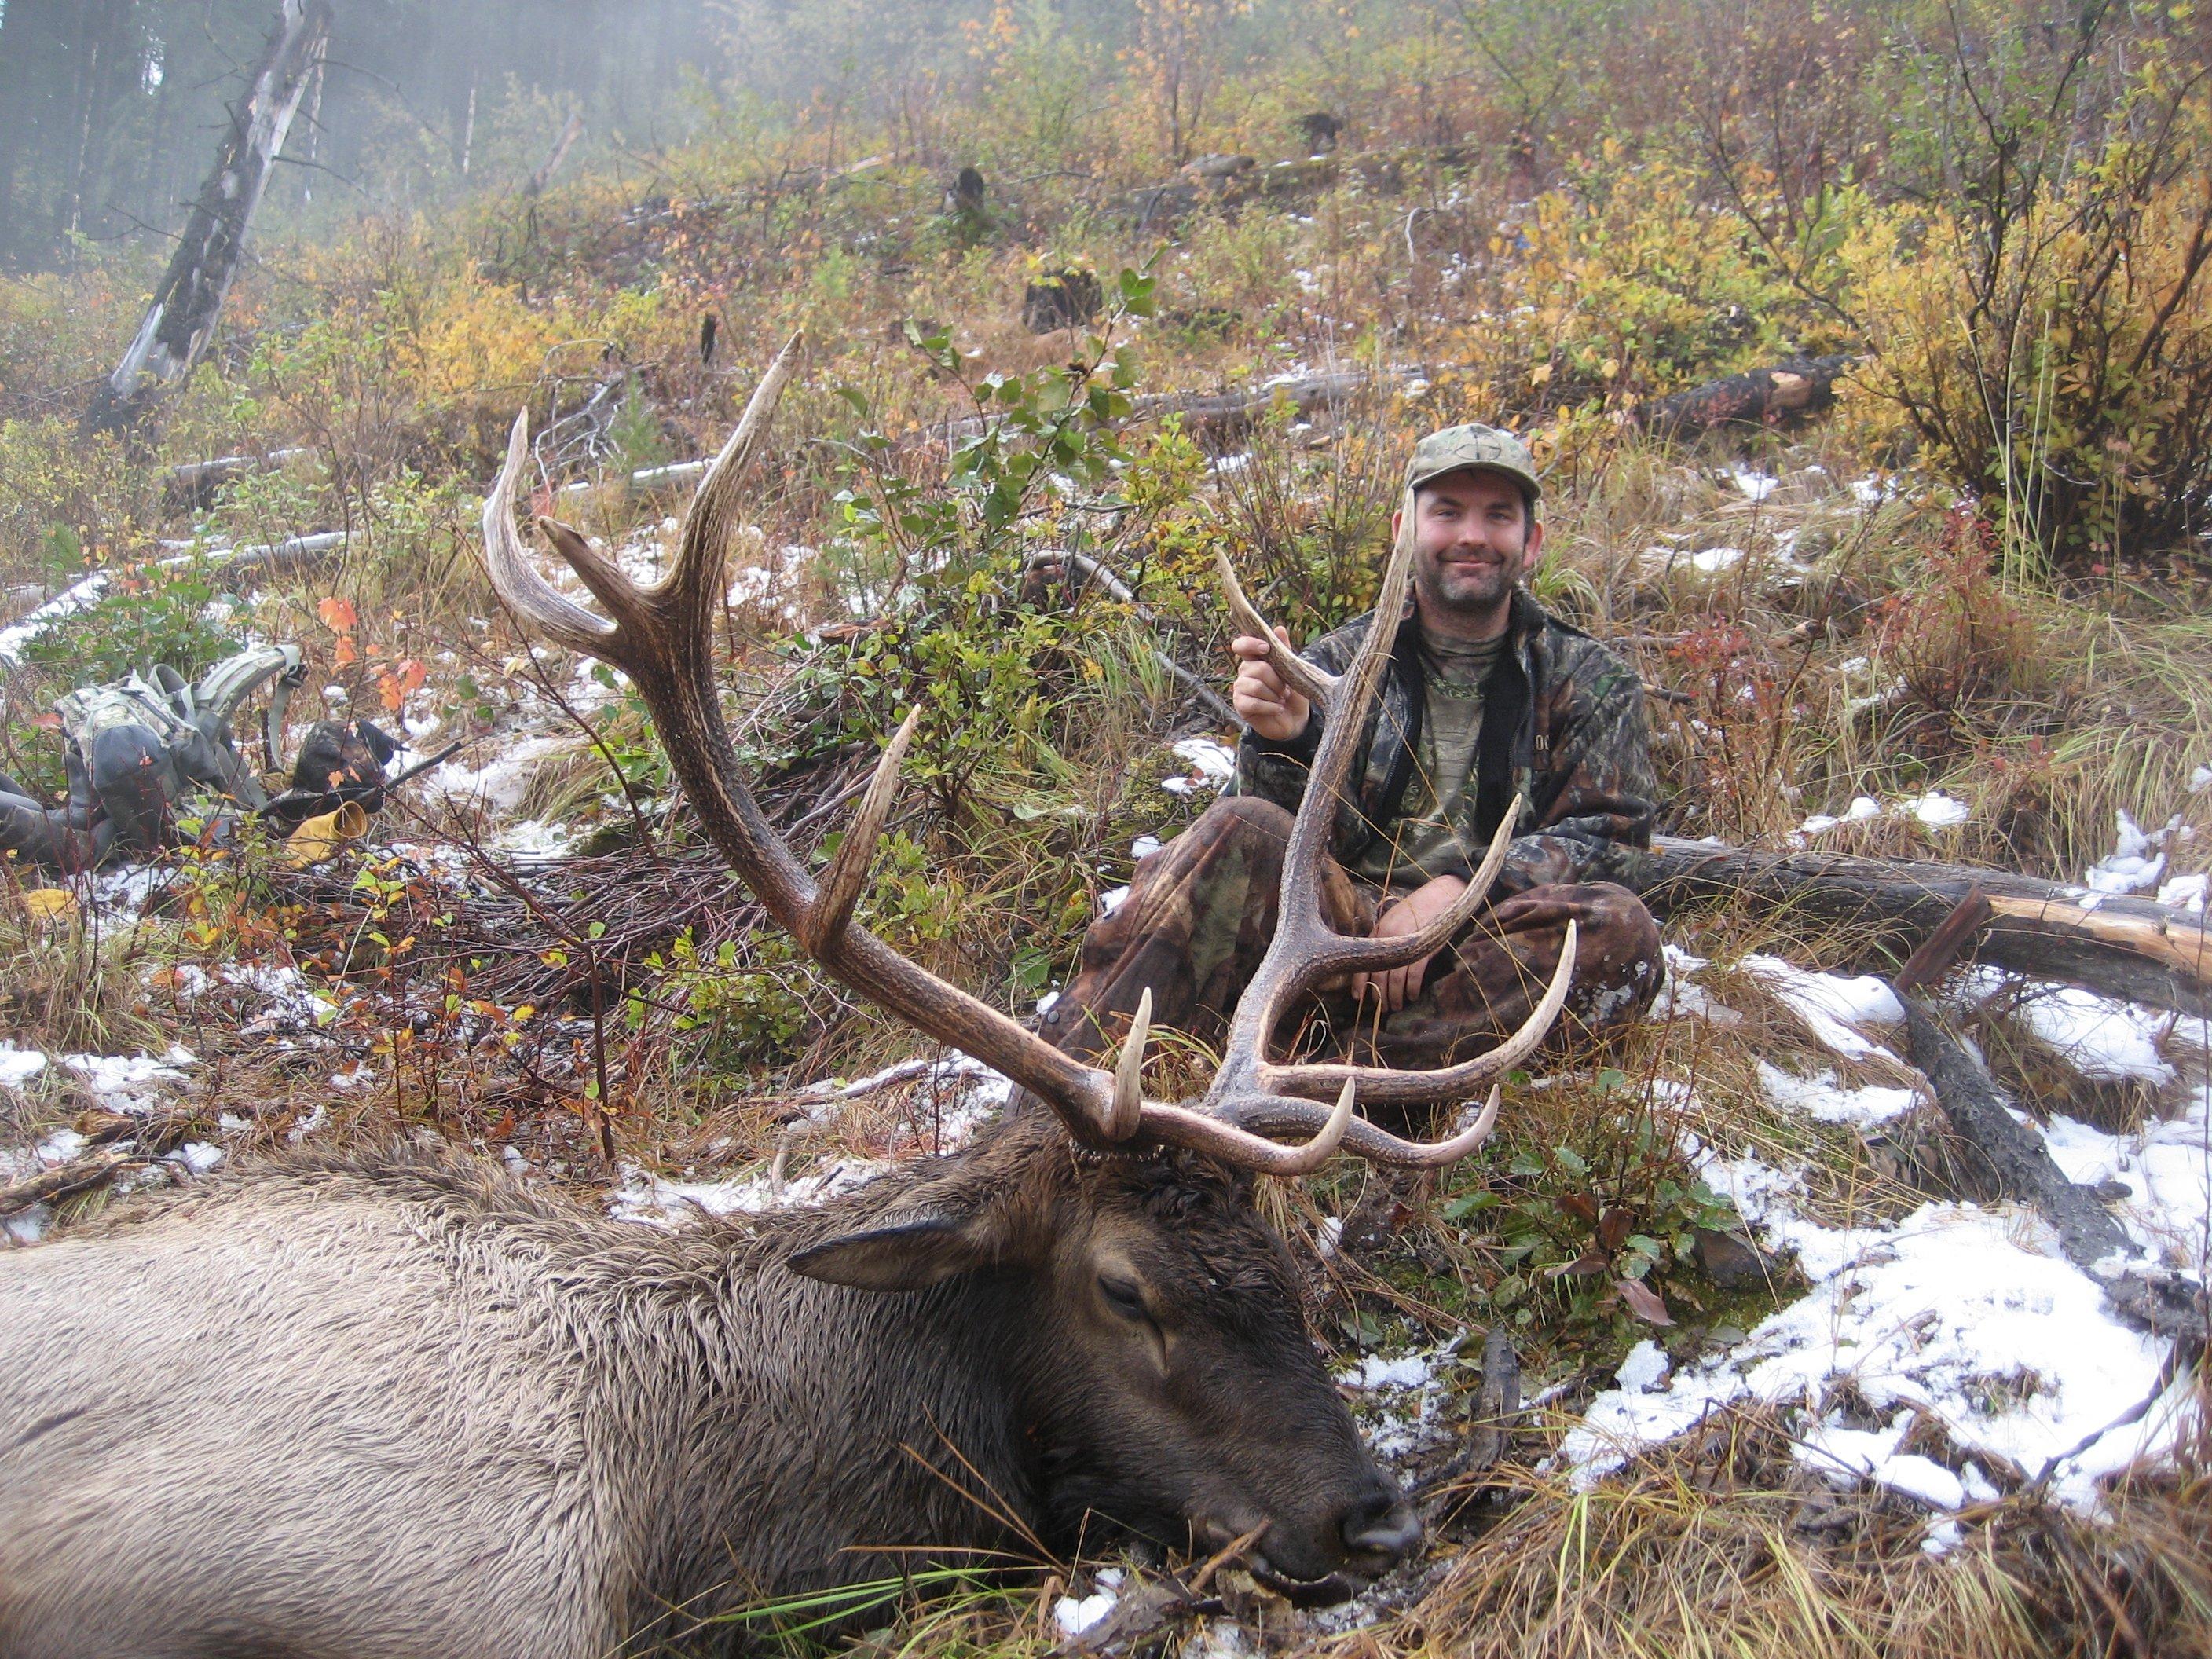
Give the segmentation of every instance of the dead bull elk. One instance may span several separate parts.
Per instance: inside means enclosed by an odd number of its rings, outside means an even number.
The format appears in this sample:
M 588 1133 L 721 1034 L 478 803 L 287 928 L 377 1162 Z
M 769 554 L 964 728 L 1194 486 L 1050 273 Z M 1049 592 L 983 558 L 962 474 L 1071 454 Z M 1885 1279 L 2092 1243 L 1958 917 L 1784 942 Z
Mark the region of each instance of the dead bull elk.
M 1353 1115 L 1355 1101 L 1462 1101 L 1534 1048 L 1565 996 L 1573 948 L 1528 1028 L 1489 1056 L 1434 1074 L 1268 1061 L 1267 1033 L 1289 1003 L 1325 976 L 1408 963 L 1437 947 L 1477 900 L 1418 936 L 1384 942 L 1335 936 L 1321 920 L 1316 879 L 1333 799 L 1389 647 L 1408 564 L 1401 545 L 1364 653 L 1340 683 L 1300 679 L 1329 713 L 1310 800 L 1293 832 L 1279 933 L 1235 1020 L 1217 1080 L 1200 1103 L 1155 1103 L 1139 1089 L 1146 1012 L 1111 1074 L 1086 1066 L 898 955 L 850 919 L 914 720 L 892 739 L 853 829 L 818 885 L 768 827 L 741 780 L 716 699 L 711 626 L 742 474 L 794 362 L 796 338 L 774 363 L 691 506 L 674 569 L 642 591 L 565 526 L 539 526 L 605 609 L 605 619 L 562 597 L 527 562 L 512 520 L 526 438 L 520 420 L 485 516 L 487 566 L 501 596 L 544 637 L 618 665 L 646 696 L 700 823 L 781 923 L 845 984 L 1018 1080 L 1053 1109 L 1007 1120 L 960 1154 L 909 1165 L 818 1210 L 653 1229 L 611 1221 L 538 1193 L 483 1161 L 416 1153 L 287 1158 L 220 1176 L 104 1225 L 0 1259 L 0 1655 L 597 1656 L 742 1647 L 744 1626 L 715 1616 L 756 1601 L 1076 1536 L 1091 1516 L 1205 1547 L 1259 1534 L 1249 1563 L 1271 1582 L 1308 1592 L 1389 1569 L 1419 1540 L 1413 1512 L 1363 1448 L 1305 1330 L 1291 1263 L 1249 1200 L 1251 1174 L 1310 1171 L 1340 1148 L 1388 1166 L 1441 1166 L 1482 1142 L 1497 1110 L 1441 1142 L 1406 1141 Z

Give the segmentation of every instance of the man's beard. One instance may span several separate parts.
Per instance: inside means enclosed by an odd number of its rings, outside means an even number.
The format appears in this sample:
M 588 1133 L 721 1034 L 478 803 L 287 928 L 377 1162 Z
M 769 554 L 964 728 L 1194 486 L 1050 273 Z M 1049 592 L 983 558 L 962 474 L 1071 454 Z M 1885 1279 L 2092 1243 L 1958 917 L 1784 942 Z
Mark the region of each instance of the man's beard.
M 1513 585 L 1510 559 L 1495 563 L 1453 562 L 1432 559 L 1424 562 L 1419 587 L 1428 602 L 1449 612 L 1480 612 L 1492 611 L 1509 595 Z

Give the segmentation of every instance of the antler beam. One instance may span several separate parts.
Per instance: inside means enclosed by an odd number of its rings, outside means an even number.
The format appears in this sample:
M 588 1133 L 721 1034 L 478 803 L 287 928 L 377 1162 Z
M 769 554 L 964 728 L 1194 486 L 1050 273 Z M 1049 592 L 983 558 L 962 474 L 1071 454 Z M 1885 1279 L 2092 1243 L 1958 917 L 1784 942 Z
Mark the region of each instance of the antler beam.
M 889 744 L 842 850 L 819 887 L 768 823 L 746 786 L 721 714 L 713 659 L 713 631 L 744 475 L 804 343 L 795 333 L 763 376 L 736 429 L 710 466 L 685 517 L 675 564 L 659 583 L 641 587 L 570 526 L 541 517 L 537 526 L 605 611 L 600 616 L 562 594 L 536 568 L 515 530 L 516 496 L 529 454 L 526 411 L 514 422 L 502 471 L 484 504 L 483 559 L 495 590 L 520 621 L 552 642 L 598 657 L 626 673 L 648 707 L 680 784 L 708 838 L 769 911 L 833 976 L 926 1033 L 992 1066 L 1048 1103 L 1079 1140 L 1101 1147 L 1143 1138 L 1189 1147 L 1253 1170 L 1292 1174 L 1319 1166 L 1347 1133 L 1357 1084 L 1342 1083 L 1337 1109 L 1296 1132 L 1310 1138 L 1289 1147 L 1221 1120 L 1143 1102 L 1137 1088 L 1146 1033 L 1134 1031 L 1118 1079 L 1068 1057 L 1005 1015 L 908 961 L 852 920 L 873 846 L 890 811 L 899 765 L 919 719 L 914 710 Z

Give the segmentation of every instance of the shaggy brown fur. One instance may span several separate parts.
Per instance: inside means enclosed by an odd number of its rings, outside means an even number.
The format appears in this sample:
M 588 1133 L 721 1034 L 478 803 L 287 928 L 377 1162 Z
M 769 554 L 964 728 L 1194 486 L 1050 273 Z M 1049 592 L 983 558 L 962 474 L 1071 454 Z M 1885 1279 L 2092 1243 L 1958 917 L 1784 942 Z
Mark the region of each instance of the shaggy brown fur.
M 1167 1540 L 1224 1540 L 1262 1523 L 1272 1570 L 1297 1578 L 1386 1568 L 1414 1539 L 1409 1513 L 1365 1453 L 1306 1335 L 1290 1263 L 1237 1179 L 1191 1157 L 1079 1154 L 1054 1121 L 1011 1121 L 963 1155 L 902 1169 L 821 1210 L 662 1230 L 610 1221 L 541 1194 L 483 1162 L 403 1152 L 370 1159 L 298 1157 L 219 1178 L 116 1224 L 0 1259 L 0 1653 L 9 1659 L 70 1655 L 576 1656 L 739 1646 L 739 1626 L 706 1621 L 744 1601 L 994 1552 L 1064 1545 L 1094 1516 Z

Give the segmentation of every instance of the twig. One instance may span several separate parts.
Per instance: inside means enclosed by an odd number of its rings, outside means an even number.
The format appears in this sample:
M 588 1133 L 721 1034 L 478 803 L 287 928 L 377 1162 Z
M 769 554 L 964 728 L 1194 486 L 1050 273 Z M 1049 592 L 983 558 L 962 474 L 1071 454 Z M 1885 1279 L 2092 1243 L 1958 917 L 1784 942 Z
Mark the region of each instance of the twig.
M 96 1156 L 42 1172 L 0 1190 L 0 1217 L 13 1214 L 39 1203 L 65 1198 L 104 1184 L 131 1163 L 144 1161 L 135 1154 L 109 1149 Z
M 1073 568 L 1086 581 L 1095 581 L 1119 602 L 1130 605 L 1133 614 L 1148 626 L 1158 626 L 1158 612 L 1137 599 L 1133 592 L 1112 570 L 1093 557 L 1079 553 L 1048 550 L 1030 555 L 1024 562 L 1027 569 L 1051 571 L 1063 566 Z M 1200 678 L 1155 646 L 1150 653 L 1177 683 L 1225 724 L 1242 724 L 1232 708 Z

